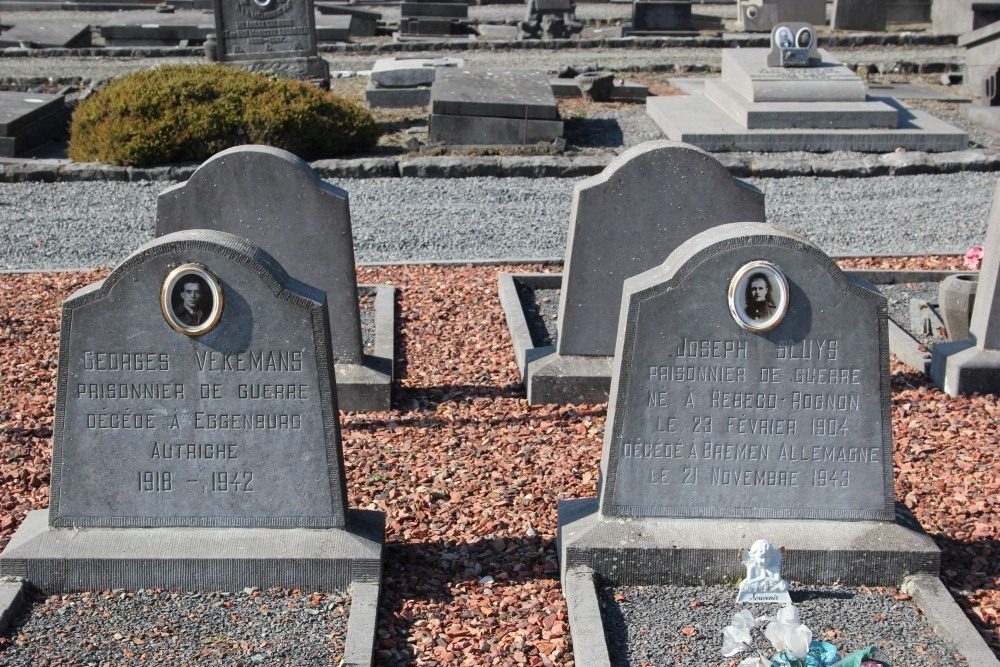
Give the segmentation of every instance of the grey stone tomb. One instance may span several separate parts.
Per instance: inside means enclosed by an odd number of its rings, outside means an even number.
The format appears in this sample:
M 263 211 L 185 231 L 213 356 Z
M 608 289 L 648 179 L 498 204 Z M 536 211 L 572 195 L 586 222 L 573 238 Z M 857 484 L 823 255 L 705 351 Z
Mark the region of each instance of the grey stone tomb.
M 59 94 L 29 93 L 13 91 L 0 91 L 0 157 L 15 157 L 39 145 L 57 139 L 66 133 L 71 110 L 66 107 L 64 96 Z
M 963 341 L 940 343 L 934 346 L 932 353 L 931 376 L 935 383 L 951 396 L 976 392 L 983 393 L 1000 393 L 1000 184 L 998 184 L 993 200 L 984 248 L 984 255 L 969 328 L 969 338 Z
M 723 165 L 703 151 L 684 144 L 662 140 L 644 143 L 621 154 L 600 174 L 575 184 L 563 274 L 501 274 L 501 298 L 530 403 L 601 402 L 608 399 L 622 287 L 627 278 L 657 266 L 684 241 L 716 224 L 744 219 L 764 220 L 764 196 L 758 189 L 732 177 Z M 555 345 L 536 346 L 528 334 L 529 326 L 517 295 L 517 285 L 527 285 L 535 289 L 559 289 L 558 330 Z
M 969 136 L 960 129 L 889 97 L 867 97 L 863 79 L 820 48 L 807 64 L 773 58 L 784 51 L 789 32 L 794 43 L 803 34 L 801 24 L 780 24 L 772 30 L 772 49 L 743 48 L 722 50 L 722 77 L 705 81 L 703 94 L 647 98 L 647 112 L 670 139 L 690 143 L 709 151 L 836 151 L 892 152 L 898 149 L 929 151 L 956 151 L 966 149 Z
M 931 16 L 932 28 L 935 33 L 962 35 L 971 31 L 976 31 L 1000 20 L 1000 2 L 979 0 L 934 0 L 931 4 Z
M 189 229 L 212 229 L 236 234 L 264 248 L 298 278 L 326 292 L 329 306 L 332 355 L 336 364 L 338 404 L 344 410 L 389 410 L 393 363 L 393 289 L 388 286 L 363 286 L 364 292 L 375 294 L 373 320 L 365 330 L 374 330 L 374 341 L 366 352 L 363 338 L 348 193 L 319 179 L 305 161 L 284 150 L 263 146 L 242 146 L 220 152 L 201 165 L 187 182 L 167 188 L 157 198 L 156 236 Z
M 330 75 L 328 63 L 318 56 L 316 44 L 316 27 L 313 0 L 215 0 L 214 5 L 218 61 L 252 71 L 272 72 L 291 78 L 312 81 L 328 87 Z
M 431 88 L 429 138 L 431 142 L 458 145 L 508 145 L 550 142 L 562 136 L 563 128 L 555 98 L 547 76 L 542 72 L 511 70 L 473 70 L 448 68 L 439 70 Z
M 469 39 L 468 0 L 404 0 L 400 5 L 399 32 L 395 35 L 396 41 L 403 41 L 427 39 L 446 39 L 450 38 Z
M 45 592 L 114 589 L 240 590 L 251 585 L 335 591 L 380 581 L 384 514 L 348 509 L 325 294 L 290 277 L 276 261 L 257 246 L 227 233 L 198 230 L 161 237 L 138 249 L 104 280 L 80 289 L 63 303 L 57 383 L 49 509 L 31 512 L 0 557 L 0 574 L 22 577 Z
M 875 289 L 844 274 L 831 259 L 804 238 L 760 223 L 735 223 L 711 228 L 682 244 L 662 265 L 625 281 L 597 499 L 560 501 L 558 542 L 564 581 L 573 571 L 590 570 L 602 581 L 623 585 L 719 583 L 743 574 L 734 554 L 753 536 L 787 548 L 783 576 L 791 582 L 899 586 L 906 575 L 938 575 L 939 549 L 894 499 L 886 299 Z
M 852 30 L 875 31 L 881 32 L 886 30 L 886 0 L 834 0 L 831 18 L 831 28 L 837 30 Z

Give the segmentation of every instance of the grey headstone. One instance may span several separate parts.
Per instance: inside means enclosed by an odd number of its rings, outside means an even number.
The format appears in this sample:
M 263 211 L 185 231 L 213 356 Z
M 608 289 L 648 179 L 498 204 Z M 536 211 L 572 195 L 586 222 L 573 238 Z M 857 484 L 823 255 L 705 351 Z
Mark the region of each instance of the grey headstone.
M 930 21 L 931 9 L 931 0 L 886 0 L 886 15 L 887 23 L 924 23 Z
M 563 355 L 609 356 L 614 353 L 622 286 L 625 279 L 661 264 L 678 246 L 696 234 L 718 224 L 746 219 L 764 221 L 764 196 L 759 190 L 733 177 L 713 156 L 691 146 L 671 141 L 648 142 L 625 152 L 600 174 L 577 184 L 574 189 L 559 312 L 558 352 Z
M 199 167 L 188 181 L 165 189 L 157 198 L 156 236 L 189 229 L 210 229 L 228 232 L 249 240 L 265 249 L 300 279 L 326 292 L 329 303 L 330 327 L 334 358 L 339 362 L 361 363 L 362 350 L 352 230 L 347 192 L 319 179 L 308 164 L 287 151 L 267 146 L 242 146 L 220 152 Z
M 826 0 L 738 0 L 737 4 L 738 10 L 737 21 L 743 30 L 749 32 L 770 32 L 779 22 L 804 22 L 816 25 L 824 25 L 826 21 Z
M 887 6 L 887 0 L 834 0 L 831 21 L 831 28 L 837 30 L 858 30 L 882 32 L 886 30 L 887 16 L 886 12 Z
M 659 31 L 688 30 L 692 28 L 692 5 L 691 1 L 634 0 L 632 7 L 632 28 L 637 31 Z
M 218 61 L 233 64 L 251 71 L 266 71 L 297 79 L 329 81 L 329 64 L 317 55 L 315 15 L 312 0 L 214 0 Z
M 400 4 L 401 17 L 431 17 L 454 18 L 468 18 L 468 5 L 455 3 L 405 2 L 405 1 Z
M 63 303 L 56 401 L 49 521 L 53 527 L 284 527 L 335 528 L 346 526 L 346 490 L 324 293 L 289 277 L 275 260 L 259 248 L 230 234 L 198 230 L 161 237 L 137 250 L 104 280 L 79 290 Z M 218 295 L 203 281 L 201 307 L 204 322 L 217 322 L 196 336 L 180 331 L 167 319 L 180 309 L 172 295 L 191 275 L 170 276 L 186 265 L 199 265 L 218 281 Z
M 870 286 L 851 279 L 826 255 L 802 237 L 761 224 L 739 223 L 712 228 L 681 245 L 662 265 L 625 282 L 602 463 L 601 514 L 607 516 L 870 520 L 891 521 L 895 519 L 888 363 L 887 299 Z M 762 271 L 759 262 L 771 264 L 769 299 L 770 330 L 753 331 L 769 322 L 752 320 L 744 283 L 735 283 L 742 270 L 751 284 Z M 782 289 L 776 276 L 783 276 L 788 288 Z
M 969 338 L 965 341 L 942 343 L 934 346 L 931 367 L 931 376 L 935 383 L 951 396 L 974 393 L 1000 393 L 1000 182 L 994 194 L 984 249 L 984 254 L 969 329 Z

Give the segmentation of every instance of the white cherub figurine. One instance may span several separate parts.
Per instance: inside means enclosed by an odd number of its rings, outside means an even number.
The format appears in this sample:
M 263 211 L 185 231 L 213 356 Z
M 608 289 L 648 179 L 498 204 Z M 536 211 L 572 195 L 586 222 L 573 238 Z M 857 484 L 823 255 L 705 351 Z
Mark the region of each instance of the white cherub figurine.
M 747 552 L 740 550 L 741 561 L 748 571 L 746 577 L 740 584 L 736 602 L 765 603 L 791 604 L 788 584 L 781 576 L 781 566 L 783 551 L 775 547 L 768 540 L 756 540 Z

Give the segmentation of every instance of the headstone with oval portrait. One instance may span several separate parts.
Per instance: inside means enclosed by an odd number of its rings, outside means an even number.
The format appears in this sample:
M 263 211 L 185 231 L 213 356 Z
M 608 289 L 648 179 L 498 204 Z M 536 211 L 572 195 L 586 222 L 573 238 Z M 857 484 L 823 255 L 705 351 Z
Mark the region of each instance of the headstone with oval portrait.
M 940 552 L 910 519 L 900 520 L 894 499 L 886 299 L 870 285 L 845 274 L 828 256 L 803 237 L 760 223 L 721 224 L 688 239 L 659 266 L 624 281 L 597 498 L 559 502 L 560 560 L 564 579 L 573 572 L 591 572 L 616 585 L 720 583 L 741 573 L 736 555 L 749 535 L 789 551 L 784 577 L 789 581 L 886 585 L 916 571 L 936 575 Z M 744 597 L 773 601 L 783 592 L 775 576 L 755 566 Z
M 330 77 L 329 64 L 318 55 L 313 0 L 214 0 L 216 35 L 216 60 L 244 69 L 317 82 L 328 87 Z
M 104 280 L 77 291 L 63 303 L 49 510 L 30 514 L 2 558 L 1 572 L 22 573 L 42 590 L 82 587 L 101 589 L 127 586 L 227 590 L 245 586 L 275 585 L 324 589 L 347 587 L 351 570 L 317 567 L 314 562 L 347 560 L 373 572 L 380 567 L 383 517 L 377 513 L 348 510 L 325 294 L 290 277 L 274 259 L 244 239 L 222 232 L 199 230 L 166 235 L 137 250 Z M 101 560 L 112 555 L 125 563 L 120 569 L 102 567 Z

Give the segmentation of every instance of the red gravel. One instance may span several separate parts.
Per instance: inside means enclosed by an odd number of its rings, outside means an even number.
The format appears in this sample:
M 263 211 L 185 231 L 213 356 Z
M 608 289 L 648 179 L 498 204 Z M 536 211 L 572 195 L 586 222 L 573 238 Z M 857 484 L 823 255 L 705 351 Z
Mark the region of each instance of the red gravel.
M 408 266 L 359 269 L 359 282 L 390 282 L 398 287 L 397 385 L 394 411 L 341 415 L 351 505 L 387 512 L 384 587 L 376 650 L 380 663 L 411 662 L 418 665 L 573 664 L 565 602 L 559 590 L 555 545 L 557 500 L 595 495 L 606 406 L 527 406 L 496 291 L 497 271 L 555 270 L 551 267 L 463 267 Z M 996 396 L 951 399 L 936 390 L 923 376 L 894 362 L 892 395 L 897 498 L 905 502 L 944 551 L 944 582 L 995 649 L 1000 654 L 1000 545 L 998 539 L 1000 444 L 1000 410 Z M 107 272 L 1 275 L 0 282 L 0 503 L 3 509 L 0 544 L 4 546 L 28 510 L 47 506 L 60 300 Z M 960 258 L 921 258 L 909 260 L 851 260 L 852 266 L 871 268 L 962 268 Z

